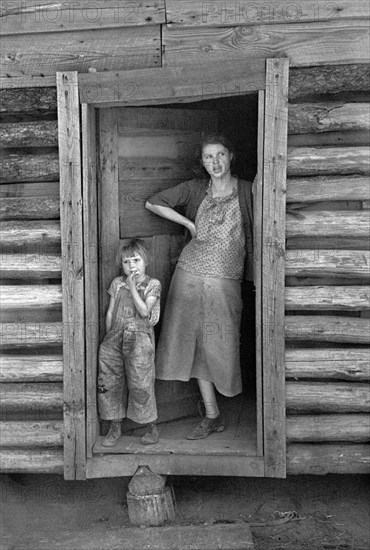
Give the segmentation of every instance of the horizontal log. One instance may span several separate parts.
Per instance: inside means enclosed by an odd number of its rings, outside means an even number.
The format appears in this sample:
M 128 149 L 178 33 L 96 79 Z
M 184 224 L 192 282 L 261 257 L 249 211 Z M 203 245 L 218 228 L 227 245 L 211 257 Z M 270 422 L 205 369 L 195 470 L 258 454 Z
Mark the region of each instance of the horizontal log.
M 286 363 L 286 378 L 290 380 L 307 380 L 311 379 L 336 380 L 361 381 L 370 381 L 370 360 L 350 360 L 332 361 L 323 359 L 322 361 L 316 361 L 298 362 L 296 363 L 292 362 Z
M 298 249 L 296 250 L 287 250 L 285 260 L 285 275 L 297 277 L 329 277 L 335 279 L 339 278 L 358 279 L 368 280 L 370 275 L 370 250 L 312 250 Z
M 370 319 L 355 318 L 349 317 L 304 315 L 305 316 L 292 315 L 287 315 L 285 318 L 285 337 L 287 342 L 291 341 L 332 342 L 370 345 Z
M 38 279 L 61 279 L 61 254 L 49 254 L 43 253 L 35 254 L 27 252 L 23 254 L 8 254 L 4 253 L 0 255 L 0 278 L 5 279 L 27 280 L 28 281 Z
M 9 421 L 7 422 L 0 422 L 0 431 L 1 435 L 0 442 L 0 447 L 26 447 L 30 448 L 37 447 L 63 447 L 63 422 L 61 421 L 19 422 L 15 421 Z
M 25 197 L 17 198 L 2 198 L 0 204 L 0 220 L 12 220 L 21 219 L 25 220 L 46 219 L 60 219 L 60 203 L 58 197 Z
M 83 2 L 66 3 L 62 1 L 54 2 L 47 0 L 38 0 L 37 3 L 32 2 L 20 4 L 5 4 L 2 13 L 5 22 L 2 27 L 3 34 L 15 34 L 61 32 L 74 30 L 99 29 L 111 29 L 119 27 L 146 26 L 165 22 L 164 0 L 148 0 L 144 2 L 126 3 L 118 3 L 114 0 L 100 0 L 91 4 Z
M 59 181 L 59 159 L 57 150 L 39 149 L 37 153 L 32 150 L 23 149 L 17 150 L 10 149 L 8 150 L 3 150 L 0 160 L 0 183 L 9 183 L 24 182 L 28 181 L 32 182 L 39 181 Z
M 42 412 L 46 410 L 61 410 L 63 406 L 63 383 L 7 383 L 1 385 L 0 389 L 1 395 L 1 402 L 2 412 L 9 412 L 16 411 L 17 413 L 29 411 L 37 411 Z
M 62 344 L 63 340 L 63 324 L 60 322 L 36 322 L 32 323 L 0 323 L 0 349 L 29 348 L 38 348 L 46 346 L 50 346 L 54 347 Z
M 370 412 L 370 385 L 365 383 L 345 382 L 314 382 L 310 381 L 304 382 L 286 381 L 286 407 L 287 413 L 313 414 L 316 413 L 351 413 Z
M 370 174 L 370 147 L 327 147 L 323 148 L 319 147 L 303 147 L 301 148 L 289 148 L 287 160 L 287 173 L 288 177 L 297 176 L 315 176 L 335 174 L 353 174 L 366 175 Z
M 33 247 L 37 248 L 41 255 L 43 252 L 43 247 L 60 245 L 61 234 L 59 221 L 5 221 L 0 223 L 0 240 L 4 251 L 11 247 L 15 249 Z
M 63 355 L 0 355 L 0 383 L 11 382 L 17 383 L 22 382 L 61 382 L 63 379 Z
M 364 282 L 364 279 L 352 278 L 333 278 L 329 276 L 325 277 L 289 277 L 289 276 L 285 278 L 285 287 L 293 287 L 300 286 L 304 287 L 309 286 L 328 286 L 328 287 L 337 285 L 342 286 L 350 287 L 351 286 L 362 286 Z M 354 312 L 350 316 L 357 316 Z M 8 283 L 11 284 L 12 280 Z
M 370 348 L 315 348 L 291 349 L 287 348 L 285 351 L 285 370 L 287 379 L 301 380 L 306 379 L 342 380 L 355 381 L 370 381 Z
M 63 458 L 63 449 L 49 449 L 45 450 L 37 449 L 0 449 L 0 468 L 3 473 L 35 473 L 45 474 L 49 473 L 58 474 L 63 474 L 64 463 Z
M 289 76 L 289 101 L 293 102 L 296 101 L 313 100 L 319 96 L 332 96 L 334 99 L 343 94 L 354 92 L 362 92 L 370 90 L 370 77 L 369 64 L 360 64 L 352 63 L 341 65 L 329 64 L 325 66 L 316 66 L 300 68 L 291 68 Z
M 325 475 L 330 473 L 339 474 L 366 474 L 370 473 L 370 464 L 369 445 L 365 444 L 304 444 L 289 444 L 287 447 L 287 475 Z
M 288 204 L 301 202 L 306 203 L 315 203 L 329 201 L 337 201 L 370 200 L 370 183 L 368 177 L 358 176 L 335 176 L 302 177 L 300 178 L 287 178 L 287 191 L 286 200 Z
M 330 102 L 322 103 L 310 103 L 290 104 L 288 111 L 288 134 L 305 134 L 319 132 L 349 131 L 360 130 L 370 130 L 370 110 L 368 104 L 356 103 L 352 103 L 344 104 L 340 102 Z
M 347 442 L 366 442 L 370 441 L 370 416 L 367 414 L 340 414 L 326 415 L 306 415 L 288 416 L 286 420 L 287 443 L 320 442 L 336 442 L 340 441 Z
M 23 78 L 27 75 L 48 77 L 52 75 L 55 79 L 55 72 L 74 71 L 87 73 L 90 68 L 100 72 L 124 70 L 139 68 L 159 67 L 161 63 L 161 25 L 153 25 L 139 28 L 131 27 L 125 28 L 123 33 L 121 28 L 107 29 L 79 30 L 57 33 L 50 31 L 42 34 L 6 35 L 2 37 L 2 48 L 0 70 L 0 76 L 4 78 Z
M 177 67 L 181 65 L 193 66 L 200 63 L 206 63 L 210 66 L 215 63 L 228 63 L 242 57 L 249 59 L 277 57 L 288 57 L 290 67 L 301 67 L 313 65 L 343 64 L 350 63 L 368 62 L 367 48 L 368 44 L 368 21 L 354 20 L 343 23 L 338 21 L 313 22 L 308 25 L 304 22 L 292 23 L 288 22 L 277 25 L 254 24 L 253 26 L 245 26 L 214 28 L 205 28 L 197 27 L 173 29 L 162 28 L 162 43 L 164 47 L 163 58 L 163 67 Z
M 33 310 L 36 315 L 38 309 L 57 309 L 61 310 L 62 304 L 62 289 L 60 285 L 27 285 L 23 286 L 19 285 L 2 285 L 0 288 L 0 297 L 1 307 L 3 311 L 13 311 L 21 309 L 26 309 Z
M 342 147 L 351 146 L 367 146 L 370 141 L 370 132 L 366 130 L 367 131 L 345 131 L 329 132 L 305 134 L 288 135 L 288 147 L 323 147 L 344 146 Z
M 286 218 L 286 234 L 287 238 L 303 237 L 337 237 L 360 238 L 367 239 L 370 232 L 370 218 L 368 212 L 364 211 L 302 211 L 295 213 L 288 211 Z
M 32 84 L 29 82 L 28 87 L 4 88 L 0 89 L 0 118 L 7 120 L 8 115 L 30 115 L 34 115 L 34 120 L 53 116 L 56 120 L 57 114 L 57 98 L 56 87 L 43 87 L 46 85 L 41 83 L 41 87 L 32 88 Z M 7 79 L 12 80 L 14 84 L 14 79 Z
M 302 362 L 313 361 L 313 362 L 325 360 L 332 361 L 366 361 L 370 363 L 370 348 L 347 346 L 349 347 L 314 348 L 310 347 L 306 348 L 285 348 L 285 359 L 286 363 L 295 362 Z
M 366 237 L 337 236 L 331 237 L 327 237 L 319 235 L 308 235 L 307 237 L 303 236 L 295 237 L 286 239 L 286 250 L 293 250 L 306 249 L 315 250 L 370 250 L 370 240 Z
M 301 311 L 308 310 L 329 311 L 362 311 L 370 308 L 370 286 L 294 286 L 285 288 L 285 309 Z
M 314 211 L 314 212 L 325 211 L 333 211 L 337 212 L 342 211 L 348 212 L 353 211 L 359 211 L 363 210 L 361 200 L 348 200 L 344 201 L 338 200 L 334 200 L 332 201 L 326 201 L 302 203 L 293 203 L 287 205 L 286 212 L 291 213 L 296 216 L 303 212 Z
M 221 27 L 241 25 L 253 25 L 261 23 L 268 24 L 303 22 L 311 22 L 346 19 L 356 19 L 360 17 L 369 17 L 369 7 L 367 3 L 361 0 L 354 3 L 349 0 L 339 0 L 333 5 L 322 0 L 318 0 L 314 5 L 309 2 L 286 5 L 272 2 L 268 3 L 263 0 L 256 0 L 252 3 L 244 2 L 235 3 L 234 0 L 224 0 L 222 4 L 215 2 L 200 3 L 196 0 L 166 0 L 166 8 L 167 26 L 172 27 L 184 27 L 188 26 L 203 27 Z
M 31 197 L 38 197 L 42 198 L 47 197 L 54 197 L 59 198 L 59 180 L 54 182 L 28 182 L 4 184 L 0 185 L 0 198 Z
M 31 147 L 58 147 L 58 125 L 57 121 L 36 121 L 34 122 L 6 123 L 0 125 L 0 147 L 6 148 Z

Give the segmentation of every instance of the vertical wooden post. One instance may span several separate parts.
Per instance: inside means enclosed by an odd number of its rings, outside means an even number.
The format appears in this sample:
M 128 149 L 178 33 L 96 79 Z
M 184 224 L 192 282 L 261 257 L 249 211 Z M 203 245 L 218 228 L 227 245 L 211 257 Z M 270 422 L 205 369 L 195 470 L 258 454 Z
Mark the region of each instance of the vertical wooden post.
M 288 96 L 288 59 L 266 59 L 265 124 L 263 180 L 262 266 L 262 327 L 263 349 L 264 437 L 265 477 L 286 477 L 285 391 L 284 332 L 285 227 L 286 187 Z
M 99 279 L 101 292 L 100 301 L 100 330 L 105 333 L 105 325 L 104 318 L 108 305 L 109 297 L 107 291 L 114 277 L 119 276 L 120 268 L 116 263 L 117 250 L 120 238 L 119 223 L 119 200 L 118 177 L 118 141 L 117 110 L 113 108 L 99 110 L 99 183 L 98 187 L 99 221 Z M 102 259 L 102 253 L 104 249 L 104 263 Z
M 262 379 L 262 274 L 262 194 L 263 190 L 262 183 L 263 179 L 264 139 L 265 103 L 265 93 L 263 89 L 258 92 L 258 117 L 257 140 L 258 159 L 257 174 L 253 186 L 254 220 L 254 227 L 253 231 L 254 243 L 254 273 L 255 295 L 255 304 L 256 364 L 256 400 L 257 434 L 257 456 L 263 456 L 263 402 Z
M 77 72 L 57 73 L 58 124 L 59 159 L 60 165 L 60 203 L 62 262 L 62 282 L 63 296 L 62 300 L 63 322 L 64 408 L 64 479 L 85 479 L 86 450 L 85 435 L 85 355 L 84 344 L 85 336 L 83 242 L 82 221 L 82 196 L 81 173 L 79 105 Z
M 96 156 L 96 110 L 92 105 L 81 104 L 82 116 L 82 148 L 83 170 L 83 221 L 85 280 L 85 309 L 86 333 L 85 342 L 86 364 L 86 431 L 87 457 L 92 458 L 92 448 L 98 434 L 97 387 L 97 361 L 99 342 L 99 309 L 98 276 L 98 261 L 97 180 L 96 171 L 97 167 Z

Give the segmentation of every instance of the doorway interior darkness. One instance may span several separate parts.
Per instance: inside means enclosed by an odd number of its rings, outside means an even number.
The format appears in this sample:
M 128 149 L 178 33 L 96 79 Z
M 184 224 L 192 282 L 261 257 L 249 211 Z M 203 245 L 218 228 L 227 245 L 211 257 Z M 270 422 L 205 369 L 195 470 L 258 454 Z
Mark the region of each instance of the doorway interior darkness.
M 256 384 L 255 349 L 255 299 L 253 285 L 243 285 L 243 311 L 241 333 L 241 367 L 243 383 L 243 394 L 234 398 L 225 398 L 218 396 L 219 407 L 224 414 L 227 425 L 225 432 L 208 437 L 207 442 L 186 442 L 186 435 L 198 421 L 198 416 L 189 415 L 160 420 L 160 444 L 147 450 L 151 453 L 163 452 L 163 446 L 175 452 L 184 452 L 185 444 L 189 453 L 203 452 L 206 448 L 209 453 L 238 454 L 249 456 L 257 456 Z M 188 103 L 159 105 L 148 109 L 152 112 L 156 109 L 191 111 L 215 112 L 217 121 L 218 132 L 224 134 L 232 141 L 236 153 L 235 172 L 239 178 L 253 181 L 257 168 L 258 93 L 214 99 Z M 139 443 L 142 428 L 127 420 L 123 424 L 124 436 L 111 451 L 112 453 L 147 452 Z M 148 237 L 148 234 L 132 233 L 124 229 L 120 219 L 120 238 L 135 237 Z M 126 167 L 134 158 L 124 158 L 124 148 L 119 146 L 118 165 L 122 159 Z M 106 453 L 107 449 L 101 446 L 101 439 L 99 436 L 93 448 L 94 453 Z M 124 179 L 119 177 L 119 197 L 127 196 Z M 144 202 L 152 193 L 145 197 L 141 197 L 142 216 L 148 216 L 148 212 L 144 210 Z M 160 393 L 166 393 L 165 382 L 160 382 L 157 386 Z M 144 107 L 130 107 L 131 111 L 139 110 L 143 113 Z M 190 169 L 186 179 L 192 179 L 195 175 Z M 131 208 L 138 198 L 134 197 L 133 201 L 127 203 Z M 105 434 L 106 426 L 102 422 L 101 433 Z M 100 294 L 104 294 L 104 289 L 100 287 Z M 135 128 L 136 135 L 141 129 Z M 101 317 L 106 312 L 100 311 Z M 176 409 L 176 401 L 172 405 Z M 155 337 L 158 338 L 159 328 Z M 180 181 L 174 181 L 174 186 Z

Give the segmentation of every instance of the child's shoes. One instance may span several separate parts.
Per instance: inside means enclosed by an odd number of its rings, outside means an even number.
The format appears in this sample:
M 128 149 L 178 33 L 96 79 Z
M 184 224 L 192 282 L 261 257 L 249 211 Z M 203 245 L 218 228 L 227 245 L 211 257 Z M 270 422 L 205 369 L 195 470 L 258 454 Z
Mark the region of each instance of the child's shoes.
M 115 446 L 121 436 L 122 432 L 121 425 L 121 421 L 111 421 L 111 424 L 108 433 L 104 438 L 102 442 L 102 445 L 106 447 L 111 447 Z
M 147 429 L 146 433 L 142 436 L 140 440 L 141 444 L 145 445 L 149 445 L 157 443 L 159 440 L 159 436 L 157 427 L 155 423 L 149 423 L 147 427 Z

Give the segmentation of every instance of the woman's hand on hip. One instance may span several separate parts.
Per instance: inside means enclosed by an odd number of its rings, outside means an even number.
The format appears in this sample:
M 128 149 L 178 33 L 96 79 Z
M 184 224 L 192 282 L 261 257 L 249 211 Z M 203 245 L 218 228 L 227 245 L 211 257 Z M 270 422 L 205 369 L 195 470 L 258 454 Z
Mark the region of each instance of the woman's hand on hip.
M 188 224 L 186 226 L 190 233 L 192 238 L 195 238 L 197 236 L 195 224 L 191 221 L 189 220 Z

